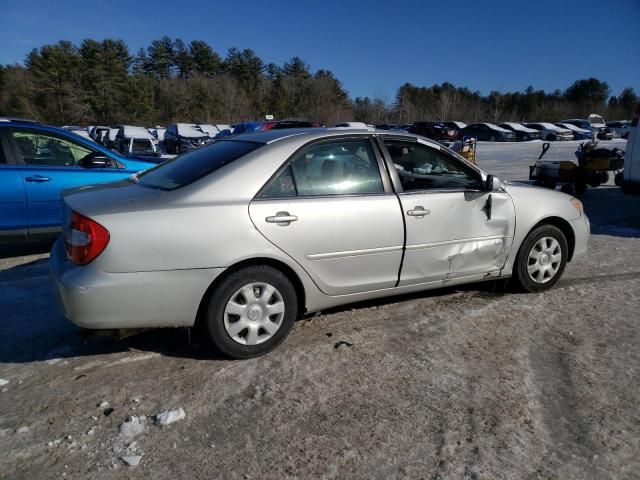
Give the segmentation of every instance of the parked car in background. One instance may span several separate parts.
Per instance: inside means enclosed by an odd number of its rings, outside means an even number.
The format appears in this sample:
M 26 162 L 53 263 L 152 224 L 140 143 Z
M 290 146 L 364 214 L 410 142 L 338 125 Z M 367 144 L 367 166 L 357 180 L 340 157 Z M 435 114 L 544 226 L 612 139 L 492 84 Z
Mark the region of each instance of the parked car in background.
M 300 119 L 286 119 L 275 122 L 271 129 L 276 129 L 276 130 L 280 129 L 297 128 L 313 128 L 316 126 L 308 120 Z
M 164 135 L 166 131 L 166 128 L 158 126 L 155 126 L 157 127 L 147 129 L 149 130 L 149 131 L 160 143 L 162 145 L 164 141 Z
M 622 120 L 618 121 L 612 121 L 606 122 L 607 127 L 611 129 L 613 133 L 614 137 L 624 138 L 628 137 L 631 126 L 631 122 L 626 120 Z
M 549 290 L 563 274 L 566 263 L 586 252 L 590 226 L 579 201 L 557 191 L 500 182 L 438 143 L 405 133 L 328 129 L 303 131 L 275 130 L 236 136 L 179 156 L 117 185 L 99 186 L 66 194 L 62 203 L 66 234 L 53 247 L 49 264 L 66 317 L 85 328 L 121 328 L 193 326 L 198 316 L 204 331 L 217 350 L 232 358 L 248 358 L 266 354 L 285 339 L 299 315 L 353 302 L 509 276 L 526 293 Z
M 161 154 L 159 142 L 146 128 L 124 125 L 120 127 L 115 139 L 116 149 L 122 154 L 129 157 L 135 157 L 158 162 Z
M 458 129 L 451 128 L 446 126 L 440 122 L 424 121 L 420 121 L 414 123 L 408 130 L 408 132 L 428 138 L 439 141 L 443 140 L 448 141 L 454 141 L 458 135 Z
M 66 130 L 30 122 L 0 120 L 0 243 L 10 243 L 44 239 L 59 234 L 61 226 L 60 197 L 62 191 L 68 188 L 123 179 L 154 164 L 127 158 L 115 153 L 92 141 Z
M 236 135 L 246 133 L 253 133 L 260 130 L 262 124 L 259 122 L 251 121 L 249 122 L 242 122 L 235 124 L 231 126 L 233 130 L 232 131 L 233 135 Z
M 537 123 L 526 123 L 525 126 L 539 131 L 542 140 L 549 141 L 572 140 L 574 137 L 572 131 L 565 128 L 561 128 L 551 123 L 543 122 Z
M 613 138 L 613 131 L 608 127 L 606 125 L 603 116 L 592 114 L 586 119 L 568 119 L 562 120 L 558 123 L 566 123 L 574 125 L 582 129 L 591 130 L 596 134 L 596 138 L 602 140 L 609 140 Z
M 115 150 L 116 148 L 116 137 L 119 131 L 119 126 L 111 127 L 103 136 L 102 145 L 110 149 Z
M 107 126 L 94 126 L 89 129 L 89 134 L 91 139 L 98 143 L 103 144 L 103 138 L 107 133 L 109 131 L 109 127 Z
M 464 122 L 458 121 L 446 121 L 448 122 L 443 122 L 445 126 L 446 126 L 451 129 L 460 130 L 464 128 L 468 125 Z
M 71 132 L 79 136 L 89 140 L 94 141 L 93 140 L 86 128 L 85 128 L 78 126 L 62 126 L 61 129 Z
M 540 139 L 540 132 L 534 129 L 525 126 L 520 123 L 514 122 L 505 122 L 497 125 L 500 127 L 514 132 L 516 137 L 516 141 L 527 141 L 536 140 Z
M 555 125 L 560 128 L 567 129 L 571 131 L 575 140 L 589 140 L 593 138 L 593 133 L 591 129 L 584 129 L 572 124 L 568 123 L 556 123 Z
M 334 128 L 341 128 L 360 129 L 369 129 L 368 125 L 363 122 L 341 122 L 334 125 Z
M 382 123 L 384 124 L 379 124 L 375 125 L 375 128 L 379 130 L 401 130 L 400 125 L 396 124 L 392 124 Z
M 230 129 L 230 125 L 218 124 L 197 124 L 196 127 L 206 134 L 212 138 L 214 138 L 220 134 L 224 130 Z
M 640 116 L 640 102 L 635 109 L 628 134 L 628 139 L 625 153 L 625 157 L 623 175 L 621 186 L 623 193 L 635 194 L 640 195 L 640 128 L 639 124 Z
M 459 138 L 468 137 L 481 141 L 516 141 L 516 136 L 514 132 L 491 123 L 476 123 L 468 125 L 457 133 Z
M 165 149 L 167 153 L 178 155 L 185 152 L 199 148 L 213 141 L 211 137 L 200 130 L 195 124 L 179 123 L 175 123 L 168 126 L 165 132 L 164 139 Z

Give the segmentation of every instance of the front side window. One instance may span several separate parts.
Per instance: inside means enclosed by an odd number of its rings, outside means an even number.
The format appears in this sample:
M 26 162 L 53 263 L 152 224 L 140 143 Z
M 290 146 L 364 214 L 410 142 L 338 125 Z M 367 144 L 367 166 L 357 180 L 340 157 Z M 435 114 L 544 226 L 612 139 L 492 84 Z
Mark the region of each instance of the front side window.
M 83 158 L 94 152 L 88 148 L 69 140 L 37 132 L 17 130 L 12 130 L 12 136 L 22 160 L 26 165 L 53 166 L 80 166 Z
M 390 155 L 401 182 L 404 191 L 412 191 L 442 189 L 482 190 L 482 185 L 480 174 L 460 161 L 435 148 L 426 146 L 418 143 L 398 141 L 385 141 L 385 145 Z
M 377 160 L 369 138 L 355 140 L 347 139 L 316 144 L 305 149 L 294 157 L 283 171 L 267 185 L 260 196 L 264 198 L 272 198 L 292 196 L 296 194 L 300 196 L 310 196 L 372 194 L 385 193 Z

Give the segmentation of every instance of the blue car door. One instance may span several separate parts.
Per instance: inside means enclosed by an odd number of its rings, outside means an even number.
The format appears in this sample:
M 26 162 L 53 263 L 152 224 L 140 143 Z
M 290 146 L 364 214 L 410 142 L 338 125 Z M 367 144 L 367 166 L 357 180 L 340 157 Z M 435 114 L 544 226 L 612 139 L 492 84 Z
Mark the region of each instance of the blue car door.
M 92 154 L 105 155 L 98 150 L 93 150 L 88 146 L 65 136 L 60 136 L 48 131 L 13 126 L 9 140 L 12 142 L 12 149 L 27 200 L 27 222 L 31 234 L 40 232 L 46 233 L 50 230 L 59 228 L 61 224 L 60 202 L 61 192 L 68 188 L 117 180 L 127 176 L 131 173 L 119 168 L 115 159 L 109 167 L 99 168 L 86 168 L 82 166 L 82 159 Z
M 27 219 L 26 196 L 17 167 L 9 162 L 10 155 L 4 153 L 8 151 L 8 142 L 3 133 L 7 131 L 6 129 L 0 129 L 0 244 L 5 240 L 14 240 L 16 236 L 25 239 L 27 226 Z

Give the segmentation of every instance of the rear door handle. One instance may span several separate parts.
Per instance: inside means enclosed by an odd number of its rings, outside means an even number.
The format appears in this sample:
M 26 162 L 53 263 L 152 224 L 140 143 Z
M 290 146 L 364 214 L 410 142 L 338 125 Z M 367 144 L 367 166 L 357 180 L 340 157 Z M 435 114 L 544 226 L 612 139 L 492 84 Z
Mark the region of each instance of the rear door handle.
M 269 216 L 265 218 L 266 222 L 271 223 L 275 223 L 280 226 L 286 226 L 290 224 L 290 222 L 297 221 L 298 217 L 294 215 L 290 215 L 289 212 L 281 211 L 282 212 L 277 212 L 275 216 Z
M 412 216 L 419 218 L 423 218 L 426 215 L 430 214 L 430 210 L 424 209 L 425 208 L 421 206 L 417 206 L 413 209 L 407 211 L 407 215 Z
M 29 182 L 33 182 L 38 183 L 47 182 L 51 180 L 51 179 L 52 178 L 39 175 L 35 175 L 27 177 L 24 179 Z

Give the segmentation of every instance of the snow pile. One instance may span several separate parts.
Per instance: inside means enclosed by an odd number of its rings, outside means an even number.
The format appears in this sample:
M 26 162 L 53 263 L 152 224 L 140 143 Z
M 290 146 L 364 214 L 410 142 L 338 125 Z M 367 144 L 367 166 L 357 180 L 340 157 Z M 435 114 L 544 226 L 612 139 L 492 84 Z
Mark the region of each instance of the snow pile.
M 181 408 L 177 408 L 179 409 L 173 410 L 165 411 L 156 415 L 155 419 L 157 425 L 164 426 L 174 423 L 183 419 L 186 417 L 185 411 Z
M 0 379 L 0 387 L 3 386 L 4 386 L 10 383 L 10 381 L 5 379 Z

